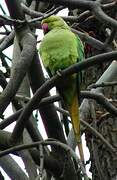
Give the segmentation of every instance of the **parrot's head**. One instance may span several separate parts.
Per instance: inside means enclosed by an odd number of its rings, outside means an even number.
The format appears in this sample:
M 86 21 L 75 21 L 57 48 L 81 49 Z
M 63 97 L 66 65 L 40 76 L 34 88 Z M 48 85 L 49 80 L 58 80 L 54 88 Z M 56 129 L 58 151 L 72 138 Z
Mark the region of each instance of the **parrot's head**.
M 50 31 L 55 28 L 56 28 L 71 29 L 69 27 L 64 20 L 60 17 L 52 15 L 52 16 L 47 17 L 49 18 L 43 19 L 41 25 L 42 23 L 42 28 L 45 34 L 46 33 Z

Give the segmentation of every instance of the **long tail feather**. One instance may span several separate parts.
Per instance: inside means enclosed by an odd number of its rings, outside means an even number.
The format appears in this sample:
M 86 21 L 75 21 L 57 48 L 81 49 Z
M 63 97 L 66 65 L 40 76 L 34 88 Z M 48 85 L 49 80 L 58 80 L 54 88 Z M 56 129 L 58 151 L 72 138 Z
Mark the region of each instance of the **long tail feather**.
M 83 150 L 81 137 L 80 124 L 79 110 L 79 106 L 78 102 L 77 93 L 76 93 L 73 99 L 72 104 L 70 107 L 70 111 L 69 109 L 70 112 L 72 123 L 74 131 L 74 132 L 78 146 L 78 148 L 80 156 L 82 162 L 84 162 L 84 155 Z

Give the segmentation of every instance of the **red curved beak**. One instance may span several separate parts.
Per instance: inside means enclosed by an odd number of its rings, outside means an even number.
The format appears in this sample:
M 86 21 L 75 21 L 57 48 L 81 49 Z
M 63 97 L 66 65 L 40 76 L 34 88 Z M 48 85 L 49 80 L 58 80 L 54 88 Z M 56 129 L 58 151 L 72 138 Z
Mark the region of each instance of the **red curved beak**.
M 45 23 L 43 25 L 42 23 L 42 28 L 45 34 L 46 33 L 49 31 L 48 25 L 49 24 Z

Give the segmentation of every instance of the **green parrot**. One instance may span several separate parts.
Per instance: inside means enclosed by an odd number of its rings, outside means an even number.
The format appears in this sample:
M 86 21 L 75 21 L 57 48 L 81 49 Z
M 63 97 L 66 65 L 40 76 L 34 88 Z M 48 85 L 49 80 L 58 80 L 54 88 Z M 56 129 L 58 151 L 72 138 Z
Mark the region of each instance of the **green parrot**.
M 53 75 L 62 70 L 70 66 L 83 59 L 84 57 L 84 48 L 82 43 L 79 37 L 78 37 L 73 33 L 71 32 L 70 28 L 64 20 L 60 17 L 52 15 L 52 16 L 42 20 L 42 28 L 44 32 L 45 35 L 40 45 L 39 50 L 40 55 L 43 63 L 49 74 Z M 78 146 L 80 157 L 82 161 L 84 161 L 83 148 L 82 149 L 81 134 L 80 129 L 79 108 L 79 102 L 78 88 L 77 84 L 78 76 L 75 74 L 62 79 L 62 81 L 57 87 L 58 90 L 63 99 L 65 105 L 70 114 L 75 136 Z

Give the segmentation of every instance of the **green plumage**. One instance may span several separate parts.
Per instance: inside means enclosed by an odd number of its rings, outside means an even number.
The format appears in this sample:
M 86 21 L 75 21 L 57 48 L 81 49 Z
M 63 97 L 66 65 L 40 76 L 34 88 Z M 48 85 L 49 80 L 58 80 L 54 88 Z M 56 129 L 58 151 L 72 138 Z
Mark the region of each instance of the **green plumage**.
M 49 26 L 51 30 L 45 35 L 39 49 L 40 54 L 45 67 L 47 67 L 51 69 L 52 74 L 55 74 L 58 69 L 64 69 L 75 63 L 79 60 L 83 58 L 84 54 L 83 46 L 80 40 L 75 34 L 71 32 L 69 26 L 64 22 L 63 26 L 61 22 L 62 21 L 63 21 L 60 17 L 56 17 L 57 20 L 54 21 L 54 26 L 51 20 L 52 16 L 48 18 L 42 21 L 44 22 L 41 23 L 48 23 Z M 60 27 L 58 24 L 56 21 L 60 21 Z M 55 26 L 56 24 L 57 23 L 57 26 Z
M 68 25 L 64 22 L 62 18 L 55 16 L 51 16 L 48 18 L 43 20 L 42 23 L 47 23 L 49 28 L 49 32 L 45 35 L 39 49 L 40 55 L 42 59 L 44 66 L 51 71 L 51 73 L 53 76 L 56 72 L 57 71 L 61 69 L 64 69 L 77 62 L 78 61 L 82 60 L 84 56 L 84 50 L 83 45 L 80 39 L 73 33 L 71 31 Z M 67 101 L 67 98 L 70 103 L 72 96 L 71 87 L 69 91 L 68 87 L 67 89 L 69 96 L 70 97 L 65 98 Z M 75 86 L 71 83 L 75 84 L 73 76 L 72 78 L 68 83 L 72 85 L 70 86 Z M 65 97 L 67 96 L 65 91 Z
M 44 65 L 51 73 L 53 75 L 59 70 L 65 69 L 66 68 L 70 66 L 83 59 L 84 57 L 84 50 L 83 45 L 80 39 L 73 33 L 71 31 L 69 27 L 62 18 L 55 16 L 50 16 L 42 21 L 42 25 L 46 23 L 48 27 L 48 31 L 45 35 L 40 45 L 39 52 Z M 68 77 L 62 80 L 62 81 L 57 87 L 65 103 L 65 104 L 71 115 L 71 119 L 73 123 L 74 133 L 79 144 L 80 140 L 80 126 L 78 109 L 77 92 L 77 81 L 76 74 L 73 75 Z

